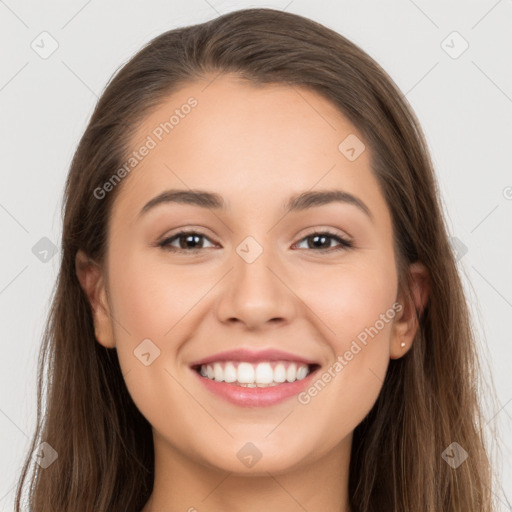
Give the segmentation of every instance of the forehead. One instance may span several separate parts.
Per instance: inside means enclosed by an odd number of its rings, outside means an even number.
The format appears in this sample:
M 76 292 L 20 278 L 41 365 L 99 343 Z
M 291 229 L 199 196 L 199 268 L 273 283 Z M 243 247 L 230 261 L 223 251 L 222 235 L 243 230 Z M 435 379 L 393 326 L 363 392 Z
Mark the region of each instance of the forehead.
M 147 201 L 164 190 L 173 188 L 209 190 L 223 195 L 228 205 L 238 204 L 262 209 L 276 201 L 280 204 L 291 195 L 316 188 L 342 188 L 348 192 L 365 196 L 365 202 L 374 203 L 375 208 L 386 207 L 370 167 L 370 149 L 358 129 L 350 123 L 332 103 L 315 92 L 304 88 L 280 84 L 256 85 L 231 75 L 223 75 L 189 83 L 172 94 L 146 117 L 139 126 L 130 144 L 132 151 L 149 146 L 122 184 L 115 210 L 140 210 Z M 354 147 L 359 154 L 356 159 L 346 157 L 347 144 Z

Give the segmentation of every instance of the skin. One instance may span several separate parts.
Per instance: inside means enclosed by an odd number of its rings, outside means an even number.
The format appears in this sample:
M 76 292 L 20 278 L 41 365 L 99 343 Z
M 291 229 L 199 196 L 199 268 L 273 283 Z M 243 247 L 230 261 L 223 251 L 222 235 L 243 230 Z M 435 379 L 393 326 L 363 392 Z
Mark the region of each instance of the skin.
M 77 255 L 77 274 L 92 306 L 97 339 L 103 346 L 117 349 L 126 385 L 137 406 L 153 427 L 156 460 L 154 492 L 142 512 L 188 511 L 348 511 L 348 471 L 353 430 L 370 411 L 381 389 L 390 358 L 401 358 L 409 349 L 417 329 L 414 308 L 423 309 L 427 294 L 427 274 L 422 264 L 411 265 L 410 299 L 399 295 L 390 212 L 370 167 L 370 146 L 354 161 L 349 161 L 337 147 L 350 134 L 365 139 L 331 103 L 312 91 L 280 85 L 258 87 L 228 74 L 212 80 L 190 83 L 173 94 L 140 125 L 131 145 L 136 149 L 156 127 L 192 96 L 199 102 L 122 182 L 111 213 L 106 258 L 102 265 L 90 261 L 81 250 Z M 223 351 L 243 347 L 255 350 L 275 347 L 319 362 L 323 374 L 364 329 L 372 325 L 398 301 L 403 307 L 307 405 L 293 397 L 270 407 L 241 408 L 207 391 L 188 366 L 192 361 Z M 294 194 L 319 189 L 341 189 L 358 197 L 370 210 L 372 218 L 350 203 L 333 203 L 283 215 L 282 203 Z M 162 204 L 140 216 L 139 212 L 150 199 L 171 188 L 206 190 L 222 195 L 229 207 L 224 211 L 174 203 Z M 156 243 L 189 227 L 206 235 L 198 241 L 199 253 L 172 253 Z M 162 352 L 148 367 L 141 363 L 132 352 L 148 337 Z M 264 250 L 254 262 L 248 264 L 235 250 L 248 235 L 254 238 Z M 334 251 L 340 243 L 329 237 L 320 250 L 307 240 L 326 229 L 353 242 L 355 247 Z M 254 467 L 245 467 L 236 454 L 249 441 L 263 454 Z

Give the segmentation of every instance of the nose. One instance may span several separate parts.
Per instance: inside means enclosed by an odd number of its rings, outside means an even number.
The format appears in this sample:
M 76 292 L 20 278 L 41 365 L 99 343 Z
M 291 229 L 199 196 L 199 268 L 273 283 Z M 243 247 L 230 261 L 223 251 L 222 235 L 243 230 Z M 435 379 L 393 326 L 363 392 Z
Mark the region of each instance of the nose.
M 259 257 L 250 264 L 235 252 L 233 256 L 233 268 L 222 282 L 222 291 L 220 299 L 217 305 L 217 314 L 220 321 L 224 323 L 239 323 L 249 330 L 254 330 L 277 324 L 287 324 L 292 321 L 298 310 L 298 298 L 293 292 L 293 283 L 277 259 L 272 257 L 270 249 L 265 248 Z

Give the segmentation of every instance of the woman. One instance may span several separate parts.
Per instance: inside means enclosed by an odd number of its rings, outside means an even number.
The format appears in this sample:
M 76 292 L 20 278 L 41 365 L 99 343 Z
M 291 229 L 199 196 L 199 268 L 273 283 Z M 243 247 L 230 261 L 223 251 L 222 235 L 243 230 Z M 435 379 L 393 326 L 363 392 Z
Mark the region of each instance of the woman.
M 475 379 L 477 356 L 465 298 L 450 247 L 427 147 L 415 116 L 392 80 L 367 54 L 339 34 L 303 17 L 269 9 L 249 9 L 233 12 L 206 23 L 167 32 L 151 42 L 118 71 L 102 95 L 74 157 L 66 186 L 61 270 L 42 352 L 40 374 L 48 365 L 50 376 L 45 414 L 38 405 L 38 428 L 31 449 L 52 463 L 35 464 L 29 506 L 35 511 L 315 510 L 322 511 L 492 511 L 491 470 L 484 443 Z M 30 465 L 28 457 L 17 492 L 17 511 Z

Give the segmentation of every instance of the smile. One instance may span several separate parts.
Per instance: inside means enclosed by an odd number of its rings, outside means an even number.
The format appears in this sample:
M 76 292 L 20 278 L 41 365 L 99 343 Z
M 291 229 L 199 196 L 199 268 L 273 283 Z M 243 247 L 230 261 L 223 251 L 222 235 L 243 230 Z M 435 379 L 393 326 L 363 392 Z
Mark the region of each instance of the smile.
M 259 362 L 258 364 L 242 361 L 221 361 L 213 363 L 201 365 L 199 369 L 200 375 L 208 379 L 218 382 L 223 382 L 237 386 L 246 387 L 272 387 L 282 384 L 286 382 L 290 383 L 304 379 L 311 373 L 313 365 L 295 363 L 287 361 L 273 361 Z
M 270 348 L 256 351 L 241 347 L 236 349 L 217 353 L 189 363 L 189 367 L 199 381 L 201 389 L 207 389 L 210 398 L 219 398 L 241 407 L 253 407 L 270 406 L 290 398 L 295 397 L 311 384 L 313 376 L 321 366 L 317 361 L 301 355 Z

